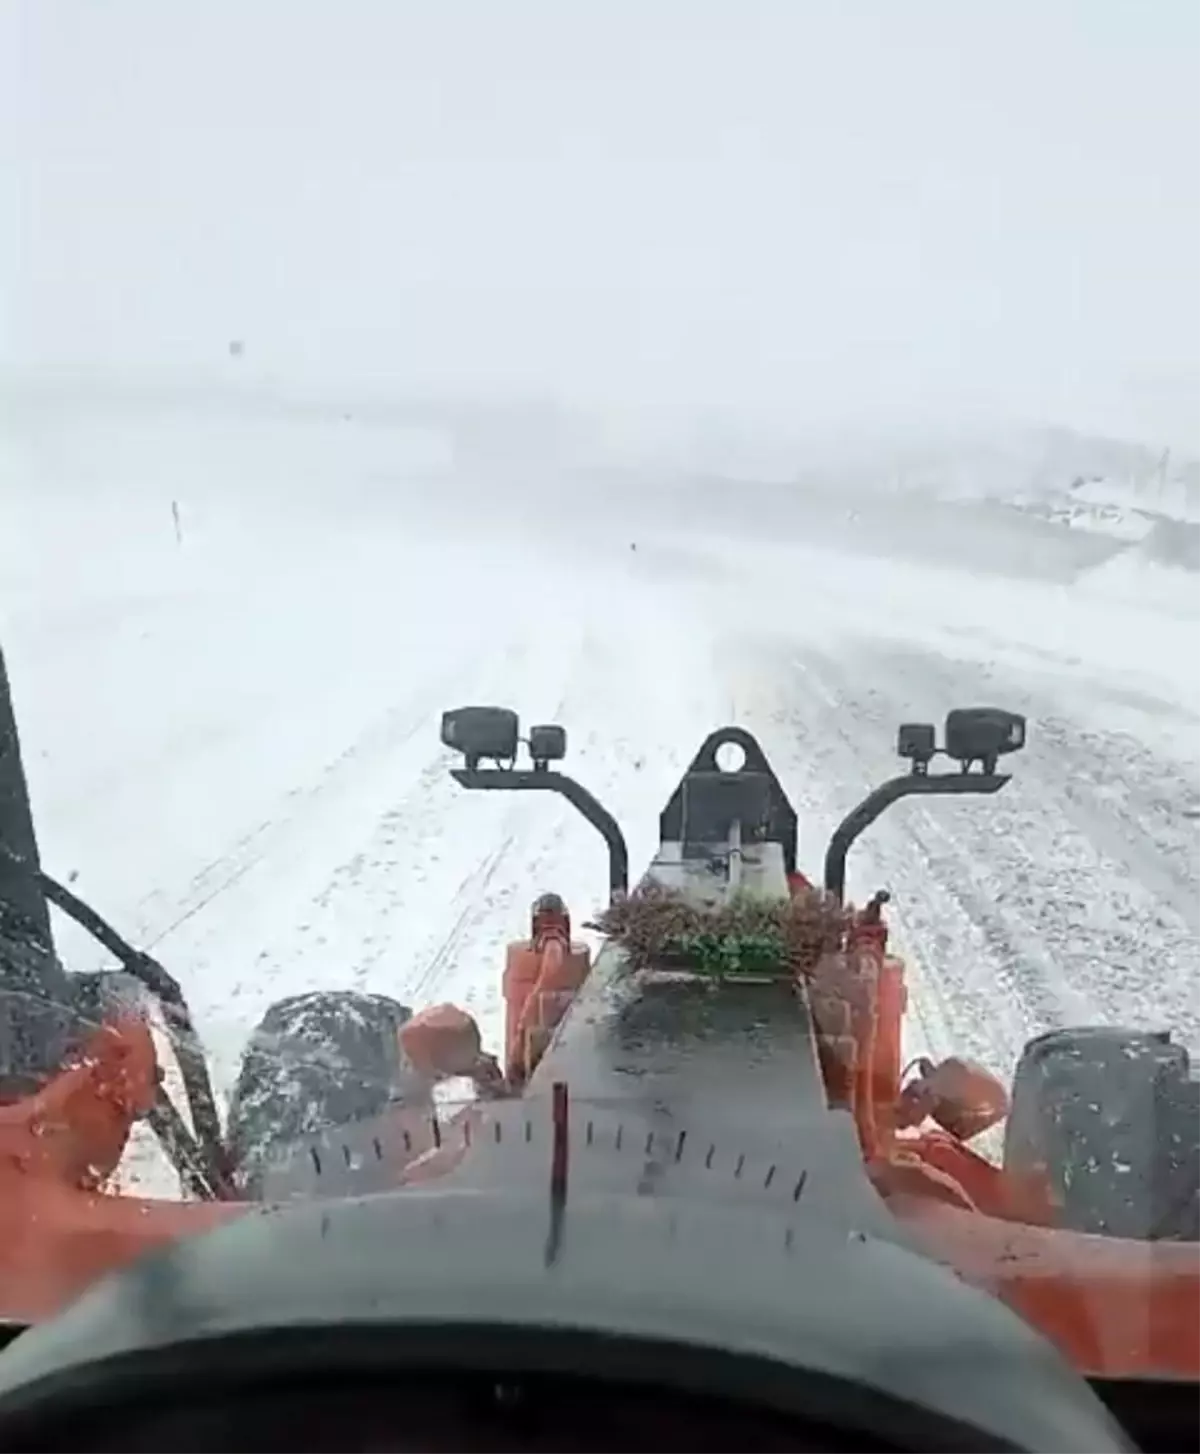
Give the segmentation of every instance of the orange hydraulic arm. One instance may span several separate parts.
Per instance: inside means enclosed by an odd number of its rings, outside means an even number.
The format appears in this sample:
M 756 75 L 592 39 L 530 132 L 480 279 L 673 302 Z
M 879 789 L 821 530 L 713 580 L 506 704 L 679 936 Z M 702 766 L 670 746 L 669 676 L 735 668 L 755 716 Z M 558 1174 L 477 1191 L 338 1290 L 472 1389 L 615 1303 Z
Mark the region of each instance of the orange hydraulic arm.
M 808 990 L 828 1097 L 853 1113 L 864 1160 L 882 1192 L 891 1187 L 925 1188 L 927 1194 L 956 1205 L 1027 1220 L 1037 1203 L 1027 1194 L 1015 1199 L 1000 1170 L 968 1147 L 966 1141 L 1003 1119 L 1009 1107 L 1006 1091 L 985 1069 L 953 1057 L 937 1065 L 921 1059 L 918 1079 L 902 1085 L 902 1035 L 907 996 L 903 961 L 887 952 L 888 930 L 882 911 L 887 896 L 881 893 L 854 917 L 843 952 L 821 960 Z
M 1200 1254 L 1194 1244 L 1098 1236 L 1055 1226 L 1055 1212 L 1044 1186 L 1016 1177 L 971 1149 L 966 1141 L 1001 1121 L 1008 1112 L 1008 1093 L 985 1069 L 954 1057 L 938 1064 L 920 1060 L 916 1079 L 902 1085 L 901 1040 L 906 993 L 903 961 L 887 954 L 887 929 L 877 900 L 860 913 L 844 952 L 821 963 L 809 991 L 829 1099 L 852 1110 L 869 1176 L 895 1215 L 913 1231 L 931 1255 L 954 1267 L 964 1278 L 998 1296 L 1058 1345 L 1074 1366 L 1090 1376 L 1200 1379 Z
M 570 916 L 564 903 L 557 894 L 544 894 L 533 905 L 530 939 L 508 945 L 503 983 L 505 1007 L 505 1075 L 510 1086 L 517 1090 L 526 1084 L 561 1019 L 590 972 L 590 953 L 586 946 L 572 944 Z

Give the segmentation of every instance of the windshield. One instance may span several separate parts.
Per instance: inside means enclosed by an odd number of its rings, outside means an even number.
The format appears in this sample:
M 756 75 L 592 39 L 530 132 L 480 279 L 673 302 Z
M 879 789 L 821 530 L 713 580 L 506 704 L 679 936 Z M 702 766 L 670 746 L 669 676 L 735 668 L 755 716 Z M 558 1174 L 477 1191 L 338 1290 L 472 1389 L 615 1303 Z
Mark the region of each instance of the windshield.
M 502 1192 L 553 1174 L 553 1088 L 566 1087 L 581 1189 L 694 1202 L 742 1196 L 739 1155 L 767 1168 L 754 1194 L 786 1215 L 902 1237 L 1013 1306 L 1091 1377 L 1196 1379 L 1198 926 L 1200 522 L 1200 153 L 1194 5 L 505 6 L 28 4 L 0 20 L 0 123 L 20 195 L 0 249 L 8 305 L 0 371 L 0 1318 L 37 1321 L 119 1260 L 263 1204 L 457 1182 Z M 547 1134 L 545 1159 L 472 1154 L 481 1125 L 500 1143 L 525 1116 Z M 83 1224 L 121 1229 L 101 1255 L 61 1255 Z M 629 1126 L 640 1134 L 637 1165 L 617 1155 Z

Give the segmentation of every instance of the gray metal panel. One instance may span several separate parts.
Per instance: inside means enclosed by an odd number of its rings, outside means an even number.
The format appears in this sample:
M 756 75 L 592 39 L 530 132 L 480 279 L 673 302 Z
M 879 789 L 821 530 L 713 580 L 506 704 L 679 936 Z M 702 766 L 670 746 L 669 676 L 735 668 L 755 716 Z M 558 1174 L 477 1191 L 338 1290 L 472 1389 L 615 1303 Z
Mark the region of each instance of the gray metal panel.
M 473 1114 L 437 1133 L 452 1162 L 436 1184 L 464 1191 L 531 1190 L 549 1186 L 553 1133 L 550 1090 L 555 1080 L 568 1082 L 569 1196 L 626 1195 L 689 1203 L 748 1204 L 804 1214 L 893 1240 L 906 1240 L 865 1177 L 850 1115 L 827 1109 L 804 999 L 782 984 L 710 986 L 673 977 L 624 976 L 615 951 L 604 951 L 522 1100 L 480 1104 Z M 265 1170 L 264 1199 L 334 1199 L 397 1188 L 410 1155 L 430 1143 L 429 1109 L 415 1103 L 305 1141 Z
M 256 1167 L 252 1191 L 254 1198 L 268 1203 L 316 1199 L 337 1199 L 392 1190 L 402 1185 L 404 1169 L 411 1159 L 430 1147 L 440 1132 L 431 1096 L 414 1096 L 410 1101 L 392 1105 L 386 1112 L 338 1127 L 333 1127 L 285 1146 Z
M 608 945 L 600 953 L 590 976 L 558 1029 L 533 1078 L 532 1089 L 546 1089 L 554 1080 L 567 1080 L 574 1097 L 605 1101 L 668 1103 L 680 1115 L 713 1117 L 726 1124 L 787 1127 L 799 1106 L 825 1106 L 824 1092 L 807 1005 L 804 995 L 785 982 L 762 984 L 714 983 L 667 974 L 628 974 L 618 951 Z
M 783 849 L 776 843 L 746 844 L 720 853 L 715 850 L 711 857 L 685 857 L 682 843 L 674 842 L 662 843 L 646 874 L 646 880 L 678 891 L 693 902 L 700 904 L 716 904 L 728 898 L 732 887 L 743 896 L 773 899 L 787 898 L 788 888 Z
M 899 1242 L 908 1240 L 865 1178 L 850 1117 L 846 1113 L 798 1109 L 783 1136 L 768 1128 L 690 1121 L 670 1106 L 642 1102 L 604 1103 L 571 1097 L 568 1131 L 568 1197 L 617 1196 L 647 1197 L 679 1204 L 739 1205 L 810 1217 Z M 520 1101 L 489 1105 L 472 1124 L 447 1130 L 444 1145 L 463 1148 L 462 1159 L 436 1184 L 459 1191 L 549 1190 L 554 1130 L 550 1096 L 530 1093 Z
M 675 976 L 627 974 L 618 952 L 609 945 L 601 955 L 533 1077 L 525 1099 L 548 1100 L 553 1082 L 567 1082 L 571 1106 L 571 1188 L 716 1201 L 802 1202 L 806 1210 L 900 1241 L 903 1236 L 865 1176 L 853 1122 L 847 1113 L 828 1109 L 805 996 L 785 983 L 715 985 Z M 455 1184 L 483 1186 L 505 1177 L 501 1160 L 512 1158 L 516 1137 L 507 1133 L 504 1148 L 475 1146 Z M 528 1176 L 548 1176 L 548 1149 L 528 1157 Z

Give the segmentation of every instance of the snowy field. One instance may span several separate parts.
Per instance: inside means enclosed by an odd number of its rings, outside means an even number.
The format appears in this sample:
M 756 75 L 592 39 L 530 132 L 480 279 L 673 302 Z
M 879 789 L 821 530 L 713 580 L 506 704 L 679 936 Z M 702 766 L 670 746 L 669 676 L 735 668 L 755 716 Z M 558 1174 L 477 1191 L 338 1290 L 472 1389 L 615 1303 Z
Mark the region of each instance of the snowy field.
M 590 828 L 552 800 L 465 794 L 450 781 L 437 727 L 443 708 L 492 701 L 568 727 L 570 767 L 623 821 L 635 869 L 650 856 L 659 809 L 706 731 L 729 720 L 757 732 L 800 813 L 802 861 L 818 872 L 829 830 L 870 784 L 892 773 L 896 724 L 988 702 L 1028 713 L 1031 743 L 999 798 L 898 805 L 852 853 L 851 892 L 891 889 L 897 940 L 911 958 L 911 1049 L 974 1054 L 1006 1075 L 1027 1036 L 1069 1020 L 1172 1026 L 1198 1046 L 1200 718 L 1195 590 L 1107 592 L 1103 579 L 1022 580 L 988 569 L 986 527 L 936 564 L 868 554 L 848 528 L 843 547 L 805 545 L 804 517 L 759 539 L 729 499 L 731 527 L 652 481 L 624 491 L 595 476 L 549 480 L 456 465 L 445 442 L 413 431 L 342 423 L 36 412 L 6 418 L 0 436 L 0 614 L 45 864 L 181 979 L 225 1089 L 247 1035 L 272 998 L 324 985 L 378 989 L 417 1005 L 452 999 L 474 1011 L 493 1046 L 499 1042 L 502 943 L 525 930 L 529 901 L 541 889 L 564 893 L 580 923 L 601 903 L 605 853 Z M 96 967 L 98 950 L 66 926 L 59 945 L 74 968 Z

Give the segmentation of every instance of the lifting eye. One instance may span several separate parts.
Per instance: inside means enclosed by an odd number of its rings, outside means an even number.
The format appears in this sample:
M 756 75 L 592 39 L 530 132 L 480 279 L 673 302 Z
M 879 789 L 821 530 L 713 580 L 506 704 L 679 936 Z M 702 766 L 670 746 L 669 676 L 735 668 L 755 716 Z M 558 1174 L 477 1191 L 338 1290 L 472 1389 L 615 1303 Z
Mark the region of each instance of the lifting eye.
M 728 740 L 719 744 L 714 751 L 714 760 L 718 769 L 725 773 L 736 773 L 741 771 L 746 763 L 746 753 L 744 747 L 736 741 Z

